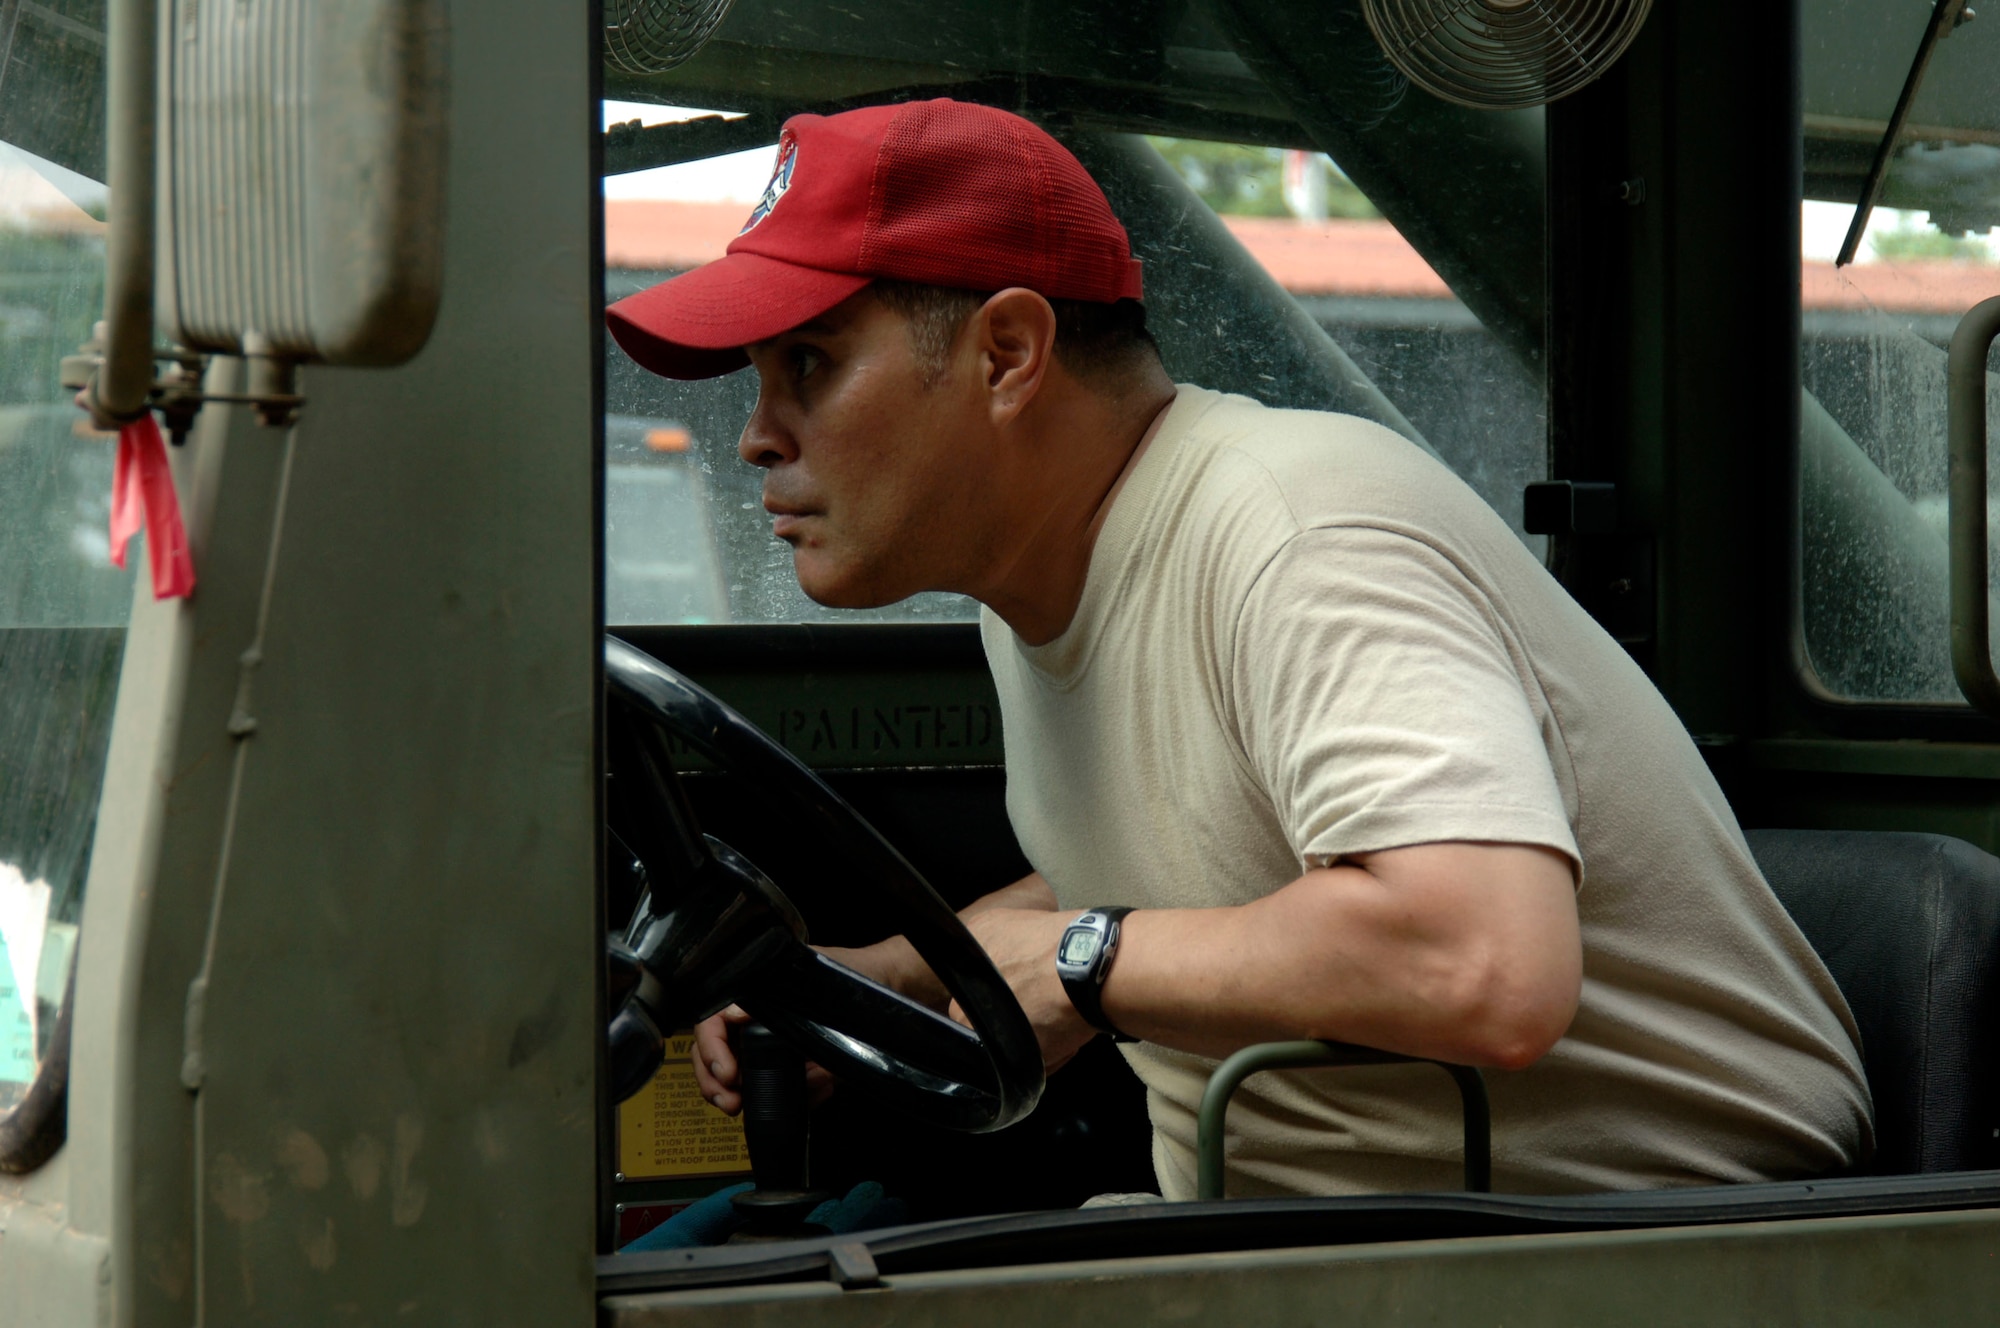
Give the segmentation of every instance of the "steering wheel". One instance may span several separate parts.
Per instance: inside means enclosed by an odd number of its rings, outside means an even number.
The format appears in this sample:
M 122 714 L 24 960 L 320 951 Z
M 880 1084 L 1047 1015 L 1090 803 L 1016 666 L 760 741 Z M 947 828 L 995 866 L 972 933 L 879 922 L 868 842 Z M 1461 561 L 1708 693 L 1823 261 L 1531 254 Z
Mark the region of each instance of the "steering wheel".
M 845 1081 L 927 1121 L 969 1133 L 1002 1129 L 1034 1109 L 1044 1086 L 1043 1061 L 1033 1028 L 1007 984 L 955 913 L 896 849 L 804 764 L 712 694 L 622 640 L 605 638 L 611 842 L 628 846 L 648 885 L 627 927 L 608 938 L 611 1022 L 609 1064 L 618 1101 L 642 1089 L 663 1061 L 663 1032 L 688 1026 L 734 1002 Z M 855 864 L 895 924 L 956 999 L 971 1029 L 812 950 L 803 919 L 782 890 L 740 853 L 701 831 L 672 763 L 670 738 L 677 738 L 757 791 L 776 820 Z

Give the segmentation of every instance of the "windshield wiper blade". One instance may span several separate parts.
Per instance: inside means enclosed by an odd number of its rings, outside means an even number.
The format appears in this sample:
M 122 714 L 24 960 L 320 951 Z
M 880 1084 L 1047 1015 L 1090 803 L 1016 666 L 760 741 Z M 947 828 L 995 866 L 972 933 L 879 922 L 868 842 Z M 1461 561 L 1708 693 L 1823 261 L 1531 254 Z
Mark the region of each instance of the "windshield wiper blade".
M 1864 183 L 1855 212 L 1835 264 L 1838 268 L 1852 262 L 1872 212 L 1884 186 L 1892 158 L 1902 136 L 1904 126 L 1939 39 L 1973 17 L 1967 0 L 1935 0 L 1932 14 Z

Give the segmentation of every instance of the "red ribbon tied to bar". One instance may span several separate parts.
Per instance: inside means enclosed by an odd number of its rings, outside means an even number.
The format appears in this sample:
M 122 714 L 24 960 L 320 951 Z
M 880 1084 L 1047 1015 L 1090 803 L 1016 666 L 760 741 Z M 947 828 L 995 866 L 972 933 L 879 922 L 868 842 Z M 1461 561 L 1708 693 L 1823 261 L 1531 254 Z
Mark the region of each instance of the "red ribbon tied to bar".
M 144 526 L 155 600 L 187 597 L 196 586 L 193 563 L 163 439 L 150 411 L 122 426 L 117 443 L 110 523 L 110 554 L 113 565 L 123 569 L 128 541 Z

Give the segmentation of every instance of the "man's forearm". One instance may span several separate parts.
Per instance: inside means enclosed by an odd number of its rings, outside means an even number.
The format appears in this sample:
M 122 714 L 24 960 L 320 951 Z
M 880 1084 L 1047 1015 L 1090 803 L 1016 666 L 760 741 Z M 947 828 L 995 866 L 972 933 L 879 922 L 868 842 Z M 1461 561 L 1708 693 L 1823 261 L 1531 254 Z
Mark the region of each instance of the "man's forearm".
M 822 948 L 830 957 L 909 997 L 942 1011 L 950 1004 L 950 994 L 908 940 L 899 935 L 872 945 L 855 949 Z M 1053 910 L 1057 903 L 1052 889 L 1037 872 L 977 899 L 958 913 L 963 920 L 993 909 Z
M 1106 1015 L 1135 1037 L 1198 1054 L 1220 1056 L 1255 1042 L 1285 1038 L 1328 1038 L 1449 1061 L 1516 1068 L 1537 1060 L 1569 1026 L 1581 984 L 1581 952 L 1568 865 L 1558 854 L 1530 847 L 1464 846 L 1464 870 L 1444 845 L 1427 847 L 1426 870 L 1380 876 L 1353 865 L 1317 870 L 1255 903 L 1229 908 L 1143 911 L 1130 915 L 1102 997 Z
M 961 918 L 969 918 L 993 908 L 1013 908 L 1052 911 L 1057 908 L 1057 901 L 1052 888 L 1038 872 L 1032 874 L 979 898 L 958 913 Z

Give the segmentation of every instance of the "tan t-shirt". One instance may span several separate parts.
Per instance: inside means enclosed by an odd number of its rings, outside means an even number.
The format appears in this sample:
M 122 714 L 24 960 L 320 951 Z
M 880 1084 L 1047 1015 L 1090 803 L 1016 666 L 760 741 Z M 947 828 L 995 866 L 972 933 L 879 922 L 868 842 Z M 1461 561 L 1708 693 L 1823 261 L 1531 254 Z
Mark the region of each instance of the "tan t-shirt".
M 1268 409 L 1245 399 L 1183 386 L 1106 518 L 1075 619 L 1055 642 L 1029 648 L 989 612 L 982 628 L 1003 711 L 1010 818 L 1028 858 L 1065 906 L 1213 907 L 1252 901 L 1343 855 L 1440 840 L 1548 845 L 1577 861 L 1585 981 L 1570 1032 L 1533 1068 L 1491 1073 L 1495 1189 L 1518 1192 L 1588 1191 L 1807 1176 L 1851 1165 L 1872 1150 L 1871 1108 L 1851 1016 L 1833 981 L 1762 879 L 1722 794 L 1672 710 L 1620 647 L 1561 589 L 1496 514 L 1441 464 L 1392 432 L 1351 416 Z M 1231 1195 L 1457 1189 L 1461 1175 L 1459 1099 L 1447 1076 L 1427 1065 L 1257 1075 L 1237 1093 L 1228 1117 Z M 1213 1061 L 1142 1043 L 1125 1051 L 1148 1088 L 1157 1174 L 1169 1199 L 1195 1194 L 1195 1111 Z

